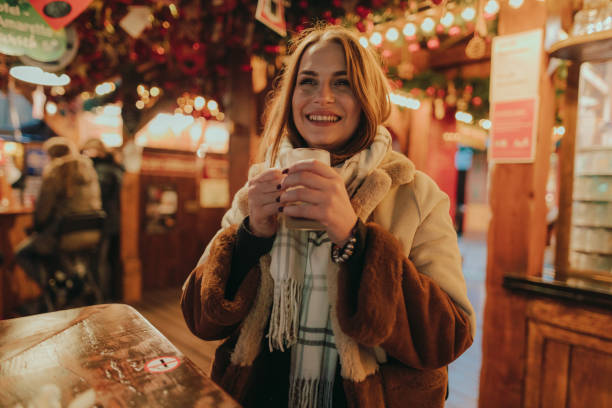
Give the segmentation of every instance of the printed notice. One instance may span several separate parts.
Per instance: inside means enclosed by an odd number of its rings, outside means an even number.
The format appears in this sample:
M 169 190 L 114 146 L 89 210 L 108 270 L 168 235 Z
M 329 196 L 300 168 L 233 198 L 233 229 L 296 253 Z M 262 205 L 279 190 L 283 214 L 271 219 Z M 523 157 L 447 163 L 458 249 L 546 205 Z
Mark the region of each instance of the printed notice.
M 491 105 L 490 118 L 492 123 L 490 131 L 489 161 L 509 163 L 532 162 L 534 159 L 538 112 L 540 71 L 541 67 L 543 34 L 541 29 L 512 35 L 497 37 L 493 39 L 490 95 Z

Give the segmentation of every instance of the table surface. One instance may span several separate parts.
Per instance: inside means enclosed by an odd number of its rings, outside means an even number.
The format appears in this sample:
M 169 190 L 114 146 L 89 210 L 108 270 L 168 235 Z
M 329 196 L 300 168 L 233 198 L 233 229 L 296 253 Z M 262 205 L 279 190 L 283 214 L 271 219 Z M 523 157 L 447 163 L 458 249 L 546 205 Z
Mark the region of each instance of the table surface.
M 207 377 L 140 314 L 132 307 L 122 304 L 104 304 L 0 321 L 0 407 L 25 407 L 34 406 L 79 408 L 92 407 L 208 407 L 239 408 L 238 404 Z

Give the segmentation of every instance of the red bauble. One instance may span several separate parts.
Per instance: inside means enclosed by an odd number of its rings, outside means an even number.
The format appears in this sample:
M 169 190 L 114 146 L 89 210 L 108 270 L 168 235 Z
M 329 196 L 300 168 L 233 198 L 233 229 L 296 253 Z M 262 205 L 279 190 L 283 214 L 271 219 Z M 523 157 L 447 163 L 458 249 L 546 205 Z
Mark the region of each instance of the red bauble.
M 444 0 L 431 0 L 433 4 L 434 3 L 436 5 L 440 5 L 443 1 Z
M 472 104 L 477 107 L 481 106 L 482 104 L 482 98 L 481 98 L 477 96 L 472 99 Z

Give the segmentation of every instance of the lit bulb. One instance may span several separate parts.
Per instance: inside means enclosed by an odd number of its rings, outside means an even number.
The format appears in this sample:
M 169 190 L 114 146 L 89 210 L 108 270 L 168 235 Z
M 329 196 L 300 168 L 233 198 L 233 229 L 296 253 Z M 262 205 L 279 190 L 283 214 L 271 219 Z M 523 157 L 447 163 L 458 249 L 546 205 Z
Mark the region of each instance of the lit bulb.
M 207 104 L 207 107 L 209 111 L 213 111 L 218 109 L 218 104 L 217 102 L 213 100 L 209 100 Z
M 444 26 L 446 27 L 450 27 L 453 24 L 454 20 L 454 16 L 452 12 L 448 11 L 447 11 L 445 15 L 440 19 L 440 23 Z
M 509 0 L 509 3 L 507 4 L 511 5 L 509 6 L 516 9 L 521 7 L 523 3 L 523 0 Z
M 426 17 L 421 24 L 421 29 L 425 32 L 430 32 L 434 30 L 435 24 L 434 20 L 430 17 Z
M 397 29 L 395 27 L 391 27 L 386 33 L 385 36 L 387 40 L 392 42 L 396 41 L 399 37 L 399 33 Z
M 359 43 L 360 43 L 362 47 L 367 48 L 369 44 L 367 38 L 363 36 L 362 35 L 359 39 Z
M 52 115 L 56 114 L 58 109 L 56 104 L 53 102 L 47 102 L 45 108 L 47 114 Z
M 408 37 L 412 37 L 415 36 L 417 30 L 415 24 L 411 23 L 407 23 L 404 27 L 403 30 L 403 34 Z
M 474 8 L 470 6 L 464 9 L 461 14 L 462 18 L 466 21 L 471 21 L 475 18 L 476 12 Z
M 484 8 L 485 13 L 489 14 L 490 15 L 496 14 L 499 10 L 499 3 L 495 0 L 489 0 L 486 4 Z
M 373 45 L 377 46 L 380 46 L 382 42 L 382 36 L 380 33 L 376 32 L 375 32 L 371 35 L 370 40 L 370 41 Z
M 152 87 L 150 91 L 150 95 L 153 97 L 157 97 L 160 93 L 160 89 L 159 88 L 154 86 L 155 87 Z
M 194 100 L 194 108 L 199 111 L 199 110 L 203 109 L 203 108 L 205 104 L 205 98 L 204 98 L 201 96 L 197 96 Z

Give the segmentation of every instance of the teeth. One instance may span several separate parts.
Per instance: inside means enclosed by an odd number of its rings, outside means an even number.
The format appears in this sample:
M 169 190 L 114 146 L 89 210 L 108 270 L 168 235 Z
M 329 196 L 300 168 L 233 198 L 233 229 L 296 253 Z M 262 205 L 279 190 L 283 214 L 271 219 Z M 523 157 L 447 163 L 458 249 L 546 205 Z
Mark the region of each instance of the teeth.
M 337 122 L 340 118 L 334 115 L 308 115 L 308 119 L 312 121 L 321 122 Z

